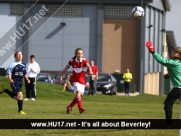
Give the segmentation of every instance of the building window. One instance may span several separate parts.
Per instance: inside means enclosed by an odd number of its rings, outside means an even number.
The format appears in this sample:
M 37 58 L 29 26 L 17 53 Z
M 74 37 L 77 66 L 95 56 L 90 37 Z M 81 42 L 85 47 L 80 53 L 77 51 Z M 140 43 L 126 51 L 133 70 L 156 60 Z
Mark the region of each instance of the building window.
M 134 5 L 104 5 L 104 17 L 107 18 L 133 18 L 132 14 L 132 10 L 134 7 Z
M 46 15 L 50 15 L 51 17 L 51 15 L 58 16 L 82 16 L 82 5 L 78 4 L 65 4 L 65 5 L 61 7 L 62 4 L 53 4 L 49 3 L 51 4 L 47 4 L 47 7 L 49 10 Z M 56 11 L 58 8 L 59 10 L 56 12 Z
M 10 14 L 13 15 L 23 15 L 24 13 L 24 3 L 11 3 L 10 6 L 11 11 Z

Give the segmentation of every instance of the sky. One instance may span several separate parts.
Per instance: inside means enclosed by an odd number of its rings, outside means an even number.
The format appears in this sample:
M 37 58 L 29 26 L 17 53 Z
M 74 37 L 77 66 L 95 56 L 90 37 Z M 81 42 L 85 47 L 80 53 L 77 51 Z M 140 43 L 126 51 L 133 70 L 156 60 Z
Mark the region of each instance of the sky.
M 169 0 L 171 8 L 171 10 L 167 12 L 166 13 L 166 31 L 174 31 L 174 34 L 177 46 L 181 47 L 181 0 Z

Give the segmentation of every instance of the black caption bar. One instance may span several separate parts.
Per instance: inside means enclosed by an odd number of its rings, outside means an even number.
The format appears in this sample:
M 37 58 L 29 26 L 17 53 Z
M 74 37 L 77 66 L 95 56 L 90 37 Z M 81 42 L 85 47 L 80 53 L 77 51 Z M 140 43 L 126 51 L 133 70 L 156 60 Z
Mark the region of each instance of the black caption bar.
M 0 129 L 168 129 L 168 128 L 166 125 L 166 120 L 164 119 L 0 119 Z M 173 125 L 169 129 L 181 129 L 181 120 L 179 119 L 173 119 L 172 122 Z

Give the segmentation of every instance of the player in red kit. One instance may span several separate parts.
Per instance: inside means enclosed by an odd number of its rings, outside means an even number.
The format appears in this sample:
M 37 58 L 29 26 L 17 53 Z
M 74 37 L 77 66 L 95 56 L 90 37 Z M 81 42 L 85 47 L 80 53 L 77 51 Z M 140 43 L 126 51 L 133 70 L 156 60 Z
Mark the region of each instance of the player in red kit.
M 96 65 L 95 66 L 93 59 L 92 61 L 91 59 L 90 64 L 92 71 L 93 74 L 90 76 L 90 80 L 89 81 L 90 87 L 89 94 L 96 95 L 97 91 L 97 87 L 98 73 L 98 69 Z
M 61 84 L 62 78 L 62 77 L 67 70 L 72 66 L 73 70 L 72 76 L 72 80 L 74 89 L 74 93 L 76 93 L 76 96 L 70 104 L 70 105 L 66 107 L 67 109 L 67 114 L 71 114 L 70 113 L 73 107 L 76 103 L 78 104 L 79 112 L 82 113 L 86 110 L 82 107 L 82 97 L 84 93 L 85 85 L 85 72 L 87 67 L 90 75 L 92 74 L 92 70 L 87 60 L 88 59 L 83 58 L 83 50 L 81 48 L 77 48 L 75 51 L 75 56 L 69 61 L 67 66 L 65 67 L 60 75 L 59 81 Z

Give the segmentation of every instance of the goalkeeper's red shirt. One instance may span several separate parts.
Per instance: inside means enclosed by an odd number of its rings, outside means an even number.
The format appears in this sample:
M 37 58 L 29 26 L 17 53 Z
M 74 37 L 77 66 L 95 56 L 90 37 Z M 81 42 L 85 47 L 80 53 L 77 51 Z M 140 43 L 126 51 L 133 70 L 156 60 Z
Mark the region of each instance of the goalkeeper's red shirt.
M 84 58 L 81 58 L 80 62 L 79 60 L 78 62 L 77 58 L 70 60 L 67 66 L 67 68 L 70 68 L 71 65 L 73 69 L 72 78 L 72 82 L 79 82 L 81 84 L 85 85 L 85 73 L 86 69 L 89 65 L 88 60 Z

